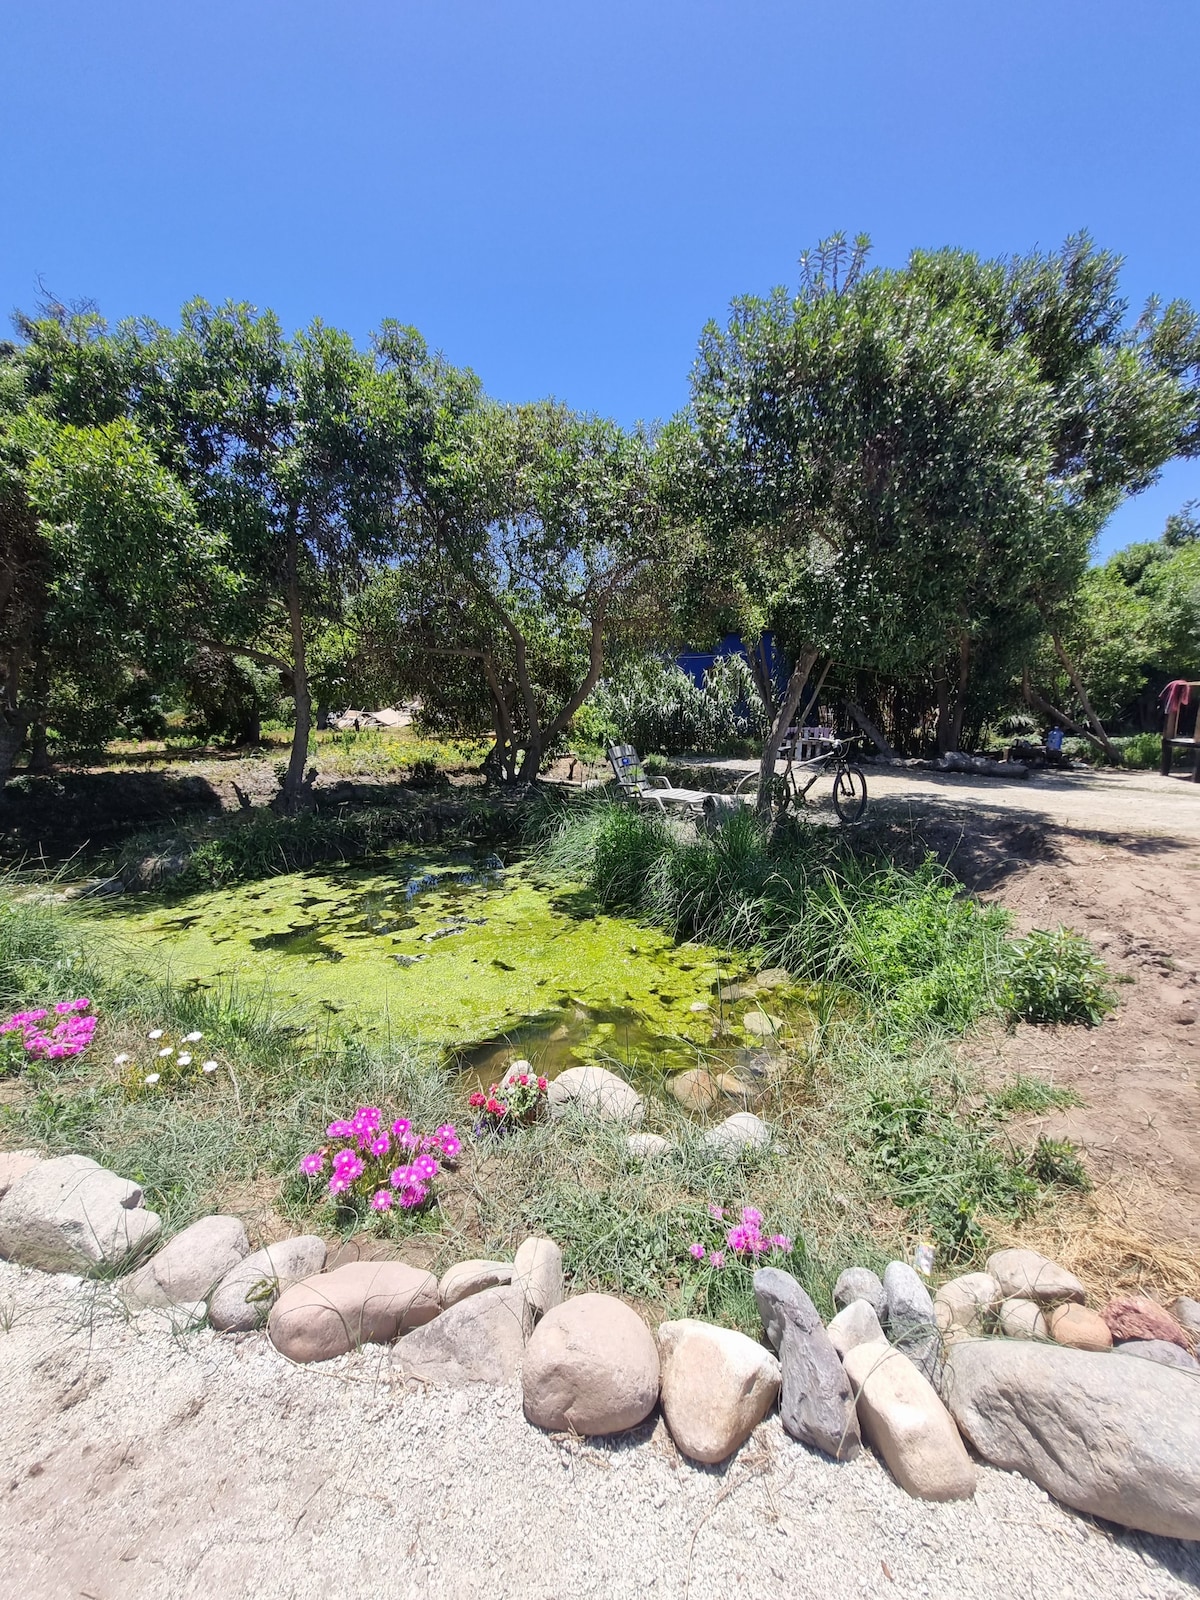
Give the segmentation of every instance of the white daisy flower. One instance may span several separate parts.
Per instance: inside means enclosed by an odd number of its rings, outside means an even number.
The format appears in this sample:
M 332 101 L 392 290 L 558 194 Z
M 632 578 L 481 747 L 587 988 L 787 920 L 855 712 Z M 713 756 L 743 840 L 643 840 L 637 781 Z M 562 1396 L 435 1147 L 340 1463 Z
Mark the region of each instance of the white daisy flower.
M 218 1063 L 214 1060 L 210 1060 L 203 1063 L 202 1069 L 204 1073 L 208 1074 L 218 1070 Z
M 164 1034 L 164 1029 L 156 1029 L 149 1032 L 147 1037 L 151 1040 L 156 1040 L 162 1038 Z
M 158 1051 L 158 1057 L 161 1059 L 169 1057 L 173 1055 L 174 1051 L 172 1047 L 166 1047 Z
M 191 1064 L 193 1058 L 190 1053 L 185 1052 L 178 1055 L 177 1062 L 180 1066 L 186 1066 Z
M 144 1082 L 147 1086 L 152 1086 L 156 1084 L 160 1081 L 160 1073 L 151 1073 L 145 1077 Z
M 193 1031 L 184 1036 L 184 1043 L 195 1043 L 200 1041 L 204 1035 L 199 1031 Z
M 131 1058 L 127 1053 L 121 1053 L 114 1057 L 113 1065 L 121 1066 L 127 1064 Z

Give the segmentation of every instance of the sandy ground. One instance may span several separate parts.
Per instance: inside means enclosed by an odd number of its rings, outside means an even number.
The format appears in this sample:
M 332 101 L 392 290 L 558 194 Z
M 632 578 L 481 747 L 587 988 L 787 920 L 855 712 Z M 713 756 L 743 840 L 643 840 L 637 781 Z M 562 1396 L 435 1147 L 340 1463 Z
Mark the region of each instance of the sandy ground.
M 387 1352 L 374 1350 L 318 1368 L 293 1368 L 258 1335 L 173 1334 L 157 1313 L 130 1322 L 108 1309 L 101 1289 L 0 1264 L 0 1391 L 6 1396 L 0 1447 L 0 1592 L 6 1600 L 152 1600 L 221 1595 L 269 1600 L 338 1600 L 380 1594 L 415 1600 L 467 1597 L 660 1596 L 674 1600 L 845 1595 L 982 1599 L 1083 1594 L 1166 1600 L 1200 1590 L 1200 1546 L 1132 1534 L 1074 1516 L 1022 1478 L 983 1469 L 974 1501 L 934 1506 L 909 1499 L 871 1456 L 839 1467 L 788 1439 L 774 1418 L 723 1468 L 698 1468 L 679 1458 L 659 1421 L 617 1440 L 587 1442 L 547 1436 L 524 1423 L 517 1391 L 406 1392 L 393 1384 Z

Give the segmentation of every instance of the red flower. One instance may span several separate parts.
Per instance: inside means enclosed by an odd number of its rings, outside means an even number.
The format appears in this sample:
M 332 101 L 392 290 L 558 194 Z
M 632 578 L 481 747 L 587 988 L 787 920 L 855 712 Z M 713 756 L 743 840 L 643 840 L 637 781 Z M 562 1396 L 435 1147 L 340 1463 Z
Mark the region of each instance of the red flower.
M 483 1093 L 476 1091 L 470 1095 L 468 1103 L 470 1107 L 475 1108 L 485 1107 L 486 1103 L 486 1098 Z
M 522 1087 L 527 1087 L 529 1082 L 528 1075 L 522 1074 L 519 1079 L 519 1082 Z
M 546 1091 L 548 1087 L 548 1080 L 543 1076 L 538 1078 L 537 1083 L 538 1090 L 542 1092 Z

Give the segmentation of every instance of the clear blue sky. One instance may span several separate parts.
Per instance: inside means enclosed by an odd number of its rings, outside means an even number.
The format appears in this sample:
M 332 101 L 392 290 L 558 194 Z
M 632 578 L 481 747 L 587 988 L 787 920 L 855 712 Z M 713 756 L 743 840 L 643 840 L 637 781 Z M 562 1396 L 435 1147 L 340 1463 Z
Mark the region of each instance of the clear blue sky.
M 39 274 L 59 297 L 93 296 L 110 319 L 140 312 L 167 321 L 192 294 L 273 305 L 290 327 L 320 316 L 362 337 L 386 314 L 414 324 L 504 400 L 548 395 L 628 421 L 666 416 L 683 404 L 698 330 L 736 294 L 795 280 L 799 249 L 838 228 L 871 234 L 877 262 L 900 263 L 912 246 L 960 245 L 991 254 L 1054 246 L 1080 226 L 1126 257 L 1125 288 L 1135 308 L 1150 291 L 1200 302 L 1200 208 L 1197 204 L 1196 63 L 1200 56 L 1200 3 L 1189 0 L 643 0 L 153 0 L 7 0 L 0 23 L 0 141 L 6 174 L 0 224 L 0 307 L 33 304 Z M 1200 492 L 1200 462 L 1170 468 L 1159 486 L 1123 507 L 1104 535 L 1104 547 L 1158 534 L 1166 513 Z

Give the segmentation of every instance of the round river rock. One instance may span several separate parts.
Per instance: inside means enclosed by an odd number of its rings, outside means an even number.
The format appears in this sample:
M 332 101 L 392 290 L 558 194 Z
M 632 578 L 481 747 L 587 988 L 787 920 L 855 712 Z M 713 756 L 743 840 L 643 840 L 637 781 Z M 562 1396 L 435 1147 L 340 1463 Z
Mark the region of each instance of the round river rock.
M 647 1417 L 658 1399 L 660 1376 L 659 1355 L 653 1334 L 633 1309 L 613 1296 L 585 1294 L 569 1298 L 546 1312 L 526 1347 L 522 1376 L 525 1415 L 529 1421 L 548 1431 L 572 1431 L 581 1435 L 604 1435 L 634 1427 Z

